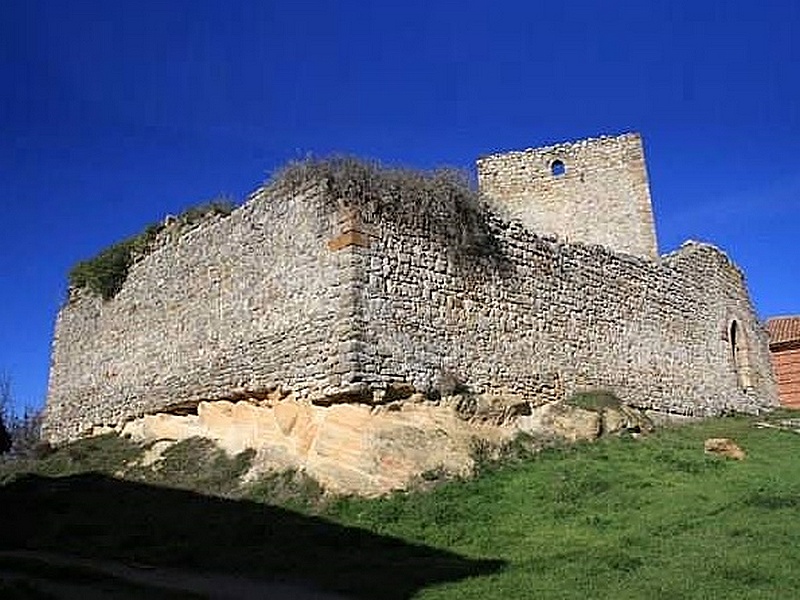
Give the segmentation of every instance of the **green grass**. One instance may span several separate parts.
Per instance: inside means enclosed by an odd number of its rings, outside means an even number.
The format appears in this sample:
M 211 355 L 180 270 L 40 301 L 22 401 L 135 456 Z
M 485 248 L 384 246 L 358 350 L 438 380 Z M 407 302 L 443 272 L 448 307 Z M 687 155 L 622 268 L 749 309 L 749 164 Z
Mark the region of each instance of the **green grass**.
M 800 434 L 785 430 L 756 428 L 751 418 L 723 418 L 657 432 L 642 438 L 608 438 L 596 443 L 546 449 L 526 460 L 516 457 L 504 466 L 485 469 L 472 481 L 449 481 L 428 492 L 399 493 L 379 500 L 343 499 L 322 503 L 296 501 L 295 495 L 313 497 L 319 490 L 295 474 L 260 481 L 240 491 L 245 500 L 218 505 L 136 488 L 116 490 L 111 482 L 98 482 L 103 495 L 78 486 L 65 494 L 45 483 L 18 487 L 9 499 L 38 512 L 24 538 L 28 547 L 79 553 L 88 547 L 97 555 L 225 572 L 310 578 L 320 587 L 364 598 L 573 598 L 736 599 L 800 597 Z M 709 437 L 731 437 L 748 455 L 742 462 L 704 454 L 702 442 Z M 186 444 L 172 459 L 176 476 L 191 470 L 193 446 Z M 292 513 L 270 508 L 264 501 L 291 506 Z M 240 465 L 228 462 L 227 472 L 238 472 Z M 107 461 L 84 456 L 92 465 Z
M 138 481 L 190 490 L 218 496 L 236 496 L 240 494 L 240 479 L 250 466 L 256 451 L 248 449 L 231 458 L 210 440 L 198 437 L 193 437 L 179 442 L 168 448 L 157 463 L 151 467 L 128 469 L 125 474 L 126 478 Z
M 249 500 L 267 504 L 277 505 L 294 510 L 309 513 L 317 513 L 325 504 L 324 491 L 317 481 L 301 471 L 293 470 L 288 470 L 283 472 L 264 474 L 254 481 L 244 486 L 243 496 Z
M 330 512 L 338 521 L 456 552 L 467 557 L 501 559 L 508 565 L 501 573 L 426 589 L 419 598 L 789 598 L 800 596 L 800 512 L 800 435 L 785 431 L 756 429 L 748 419 L 729 418 L 660 432 L 645 439 L 614 439 L 562 449 L 546 450 L 532 461 L 492 472 L 474 481 L 450 484 L 424 495 L 399 495 L 379 501 L 347 500 L 333 506 Z M 702 452 L 705 437 L 734 437 L 749 455 L 743 462 L 708 456 Z
M 125 468 L 128 463 L 142 454 L 143 447 L 112 434 L 107 434 L 77 441 L 59 448 L 38 459 L 26 458 L 0 461 L 0 485 L 10 482 L 23 475 L 30 473 L 53 477 L 61 477 L 89 472 L 112 475 Z

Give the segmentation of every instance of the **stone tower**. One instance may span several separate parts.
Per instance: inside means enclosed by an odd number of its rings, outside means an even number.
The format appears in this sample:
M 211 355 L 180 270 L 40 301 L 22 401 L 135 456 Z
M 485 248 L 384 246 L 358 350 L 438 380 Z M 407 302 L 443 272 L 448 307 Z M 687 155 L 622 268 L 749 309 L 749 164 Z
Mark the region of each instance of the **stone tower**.
M 534 232 L 555 236 L 563 241 L 602 245 L 616 251 L 652 259 L 658 256 L 657 245 L 642 141 L 639 134 L 629 133 L 614 137 L 607 136 L 533 149 L 503 153 L 480 158 L 476 163 L 480 190 L 501 210 L 520 220 Z

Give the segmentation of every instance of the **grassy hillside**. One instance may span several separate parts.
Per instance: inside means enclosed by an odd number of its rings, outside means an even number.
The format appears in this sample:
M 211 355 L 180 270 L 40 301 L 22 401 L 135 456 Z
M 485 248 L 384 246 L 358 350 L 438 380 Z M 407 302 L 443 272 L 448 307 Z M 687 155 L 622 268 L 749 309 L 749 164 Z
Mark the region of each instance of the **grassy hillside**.
M 399 497 L 377 502 L 343 502 L 334 509 L 338 519 L 376 531 L 445 548 L 470 557 L 491 557 L 508 563 L 501 573 L 424 591 L 421 598 L 794 598 L 800 595 L 800 435 L 793 432 L 754 428 L 748 419 L 725 419 L 662 432 L 645 440 L 619 439 L 548 452 L 532 461 L 486 475 L 473 482 L 445 487 L 431 494 Z M 717 436 L 733 437 L 749 455 L 741 462 L 704 455 L 703 440 Z
M 800 436 L 795 431 L 754 427 L 754 419 L 726 418 L 658 432 L 643 439 L 619 438 L 546 451 L 534 457 L 487 469 L 473 481 L 445 483 L 432 491 L 400 494 L 381 500 L 340 499 L 319 504 L 315 488 L 295 477 L 274 478 L 243 489 L 226 483 L 246 466 L 247 456 L 226 460 L 205 447 L 193 477 L 180 474 L 183 489 L 198 489 L 207 484 L 230 500 L 225 501 L 148 486 L 115 488 L 112 478 L 97 484 L 79 474 L 86 468 L 113 473 L 139 450 L 112 438 L 77 445 L 28 468 L 48 476 L 69 472 L 65 480 L 8 474 L 0 496 L 15 535 L 0 534 L 0 550 L 20 547 L 265 578 L 304 579 L 318 587 L 364 598 L 723 598 L 794 598 L 800 596 Z M 748 454 L 743 462 L 704 455 L 702 442 L 709 437 L 732 437 Z M 294 512 L 263 504 L 263 499 L 290 498 L 286 490 L 306 494 L 307 503 L 292 499 Z M 176 462 L 158 476 L 164 485 Z M 142 482 L 147 477 L 134 470 L 128 476 Z M 101 453 L 87 445 L 115 447 Z M 187 460 L 188 447 L 172 460 Z M 776 424 L 785 414 L 770 417 Z

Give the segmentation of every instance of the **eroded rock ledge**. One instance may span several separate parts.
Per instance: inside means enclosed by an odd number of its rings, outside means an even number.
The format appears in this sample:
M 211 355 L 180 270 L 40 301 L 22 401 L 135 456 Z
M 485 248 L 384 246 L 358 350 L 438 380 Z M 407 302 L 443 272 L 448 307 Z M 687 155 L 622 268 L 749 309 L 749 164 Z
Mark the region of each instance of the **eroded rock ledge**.
M 457 394 L 433 400 L 420 393 L 412 393 L 403 399 L 378 405 L 363 403 L 330 403 L 323 405 L 300 400 L 293 394 L 276 390 L 266 396 L 202 402 L 194 406 L 180 406 L 173 412 L 147 415 L 119 424 L 114 430 L 137 441 L 153 444 L 146 462 L 157 462 L 161 453 L 173 443 L 196 436 L 210 439 L 231 455 L 252 448 L 257 453 L 246 479 L 252 479 L 265 472 L 295 469 L 303 471 L 316 480 L 330 493 L 376 496 L 407 487 L 426 473 L 434 472 L 468 477 L 475 468 L 475 447 L 500 449 L 517 435 L 526 434 L 541 445 L 553 440 L 577 441 L 625 431 L 636 433 L 652 430 L 651 420 L 640 411 L 623 405 L 586 408 L 556 401 L 536 407 L 515 397 Z M 97 427 L 91 433 L 98 434 L 113 428 Z

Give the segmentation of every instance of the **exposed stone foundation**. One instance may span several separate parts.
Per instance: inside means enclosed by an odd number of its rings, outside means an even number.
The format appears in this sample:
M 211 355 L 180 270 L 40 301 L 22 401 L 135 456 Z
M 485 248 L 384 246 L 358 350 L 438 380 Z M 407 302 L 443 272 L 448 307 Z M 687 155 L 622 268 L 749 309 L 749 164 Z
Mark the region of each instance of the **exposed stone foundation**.
M 438 477 L 467 476 L 473 472 L 478 449 L 488 456 L 498 452 L 518 434 L 525 433 L 542 445 L 554 440 L 590 440 L 606 434 L 629 430 L 638 432 L 650 429 L 650 421 L 638 411 L 623 406 L 601 411 L 585 410 L 561 403 L 532 407 L 519 399 L 454 396 L 433 402 L 420 394 L 386 405 L 347 404 L 315 405 L 273 392 L 269 398 L 231 401 L 200 402 L 192 415 L 159 413 L 130 420 L 112 429 L 118 433 L 151 445 L 145 464 L 157 463 L 161 453 L 173 443 L 197 436 L 210 439 L 232 456 L 249 448 L 256 450 L 253 467 L 246 477 L 250 479 L 267 472 L 299 469 L 318 481 L 328 493 L 376 496 L 398 489 L 405 489 L 426 474 L 434 474 Z M 91 433 L 105 433 L 113 428 L 96 428 Z

